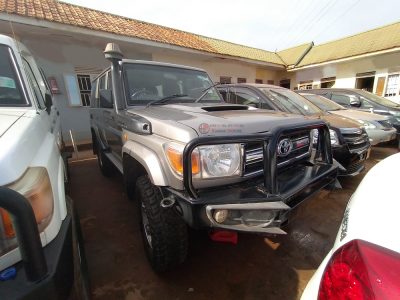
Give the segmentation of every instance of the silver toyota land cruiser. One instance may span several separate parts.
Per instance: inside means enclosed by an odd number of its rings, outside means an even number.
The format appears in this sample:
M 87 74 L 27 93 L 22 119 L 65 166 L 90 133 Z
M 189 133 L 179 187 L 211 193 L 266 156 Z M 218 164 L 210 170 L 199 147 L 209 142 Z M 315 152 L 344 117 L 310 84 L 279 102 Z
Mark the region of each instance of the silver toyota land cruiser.
M 188 239 L 187 226 L 197 229 L 240 231 L 263 234 L 285 234 L 280 225 L 286 222 L 291 211 L 310 195 L 335 181 L 337 174 L 337 168 L 332 161 L 329 130 L 324 122 L 319 120 L 308 120 L 302 117 L 240 105 L 232 105 L 224 102 L 205 71 L 196 68 L 149 61 L 139 61 L 124 59 L 118 45 L 109 43 L 105 51 L 105 57 L 111 62 L 110 66 L 94 80 L 92 87 L 90 116 L 93 145 L 101 171 L 106 176 L 110 176 L 116 168 L 122 173 L 128 197 L 139 202 L 143 240 L 147 255 L 152 266 L 156 271 L 165 271 L 184 261 L 187 255 Z

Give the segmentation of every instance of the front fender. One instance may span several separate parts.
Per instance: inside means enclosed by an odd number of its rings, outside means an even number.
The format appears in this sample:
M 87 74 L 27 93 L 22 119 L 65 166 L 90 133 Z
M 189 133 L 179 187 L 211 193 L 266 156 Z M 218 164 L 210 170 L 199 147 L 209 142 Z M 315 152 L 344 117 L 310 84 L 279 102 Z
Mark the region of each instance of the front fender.
M 159 186 L 168 186 L 168 182 L 165 175 L 161 164 L 157 156 L 153 151 L 141 144 L 133 141 L 127 141 L 124 145 L 122 151 L 123 155 L 125 153 L 129 155 L 135 159 L 145 168 L 150 179 L 153 184 Z

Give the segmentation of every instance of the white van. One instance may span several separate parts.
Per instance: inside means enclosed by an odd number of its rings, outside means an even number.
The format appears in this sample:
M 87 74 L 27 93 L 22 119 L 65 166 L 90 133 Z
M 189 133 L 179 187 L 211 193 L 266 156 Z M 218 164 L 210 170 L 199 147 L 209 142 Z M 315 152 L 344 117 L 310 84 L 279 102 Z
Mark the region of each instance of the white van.
M 73 288 L 74 274 L 79 274 L 82 263 L 80 258 L 83 254 L 81 244 L 76 233 L 79 228 L 79 221 L 74 217 L 72 203 L 66 196 L 64 188 L 65 173 L 65 164 L 61 154 L 62 140 L 59 113 L 54 105 L 46 80 L 29 51 L 22 44 L 7 36 L 0 35 L 0 292 L 1 298 L 8 299 L 32 298 L 39 299 L 63 299 L 69 297 Z

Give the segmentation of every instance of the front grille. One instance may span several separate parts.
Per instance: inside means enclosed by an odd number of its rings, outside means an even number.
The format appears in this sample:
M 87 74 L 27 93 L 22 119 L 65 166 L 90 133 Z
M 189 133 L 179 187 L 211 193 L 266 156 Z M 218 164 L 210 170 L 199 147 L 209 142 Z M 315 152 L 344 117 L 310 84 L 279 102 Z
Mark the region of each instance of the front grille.
M 311 156 L 310 139 L 310 131 L 303 131 L 299 133 L 286 136 L 282 136 L 278 143 L 284 139 L 288 139 L 292 145 L 290 152 L 286 156 L 280 155 L 282 156 L 277 155 L 277 162 L 278 168 L 285 167 L 302 160 L 306 159 Z M 260 174 L 263 172 L 263 143 L 247 143 L 245 146 L 245 155 L 244 176 L 248 176 Z
M 377 122 L 385 128 L 393 128 L 392 124 L 388 121 L 386 120 L 382 120 Z
M 343 137 L 345 142 L 350 150 L 352 150 L 357 151 L 357 150 L 365 148 L 369 143 L 369 139 L 367 133 L 363 130 L 360 130 L 356 131 L 341 131 L 341 133 Z

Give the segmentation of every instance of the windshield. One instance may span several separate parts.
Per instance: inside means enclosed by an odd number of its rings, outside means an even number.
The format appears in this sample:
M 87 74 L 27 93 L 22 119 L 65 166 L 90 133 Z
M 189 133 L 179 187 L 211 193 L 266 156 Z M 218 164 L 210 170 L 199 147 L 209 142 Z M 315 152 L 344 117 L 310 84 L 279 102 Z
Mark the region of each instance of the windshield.
M 12 62 L 11 57 L 11 51 L 9 47 L 0 44 L 0 106 L 26 106 L 27 103 L 21 91 L 21 87 Z
M 359 90 L 358 93 L 363 96 L 369 100 L 377 103 L 384 106 L 393 107 L 400 107 L 400 105 L 390 100 L 385 98 L 363 90 Z
M 275 105 L 279 107 L 280 110 L 292 113 L 299 114 L 308 115 L 321 114 L 322 112 L 321 110 L 305 98 L 290 90 L 281 88 L 272 89 L 268 88 L 259 88 L 263 93 L 272 100 Z
M 223 102 L 215 88 L 211 88 L 205 92 L 206 89 L 213 85 L 206 72 L 195 70 L 173 67 L 158 65 L 125 63 L 123 71 L 124 73 L 125 87 L 128 105 L 146 105 L 151 102 L 163 99 L 170 98 L 168 102 L 161 102 L 158 104 L 178 102 L 193 102 L 204 94 L 200 101 L 205 102 Z
M 342 106 L 326 98 L 319 95 L 301 95 L 304 97 L 315 105 L 322 110 L 327 111 L 334 111 L 347 109 Z

